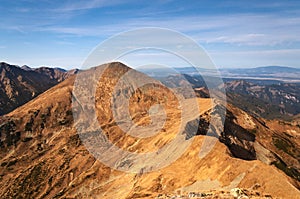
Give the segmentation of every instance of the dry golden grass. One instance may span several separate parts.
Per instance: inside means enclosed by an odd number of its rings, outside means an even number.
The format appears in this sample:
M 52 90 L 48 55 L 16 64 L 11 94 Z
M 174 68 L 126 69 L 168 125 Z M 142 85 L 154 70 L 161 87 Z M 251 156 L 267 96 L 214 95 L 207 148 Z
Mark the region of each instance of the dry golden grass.
M 173 194 L 179 191 L 188 192 L 229 190 L 235 187 L 239 187 L 257 191 L 263 194 L 269 194 L 276 198 L 300 198 L 300 192 L 290 182 L 292 180 L 274 166 L 265 164 L 258 160 L 248 161 L 232 157 L 225 145 L 217 141 L 212 150 L 203 158 L 198 157 L 204 139 L 217 139 L 201 135 L 193 137 L 191 144 L 180 158 L 160 170 L 147 173 L 127 173 L 115 170 L 106 166 L 92 156 L 78 138 L 74 125 L 66 112 L 71 110 L 71 92 L 73 88 L 74 77 L 54 87 L 28 103 L 7 115 L 7 117 L 17 119 L 17 130 L 21 131 L 23 137 L 30 134 L 33 138 L 28 141 L 21 141 L 14 147 L 9 148 L 9 151 L 2 150 L 0 163 L 2 163 L 0 174 L 0 196 L 4 198 L 24 198 L 28 197 L 43 198 L 90 198 L 109 199 L 116 198 L 120 199 L 131 198 L 153 198 L 160 194 Z M 179 109 L 175 99 L 165 105 L 168 117 L 162 129 L 154 136 L 150 138 L 138 139 L 127 135 L 118 128 L 112 119 L 112 114 L 109 109 L 110 105 L 107 101 L 110 97 L 109 93 L 116 82 L 113 78 L 117 76 L 113 71 L 118 71 L 120 76 L 129 69 L 122 66 L 114 66 L 105 77 L 96 96 L 96 105 L 98 112 L 98 120 L 106 133 L 110 135 L 110 141 L 118 141 L 117 145 L 126 150 L 136 153 L 154 151 L 172 141 L 177 132 L 181 122 L 185 123 L 192 120 L 213 108 L 212 99 L 190 99 L 184 100 Z M 130 111 L 135 123 L 141 126 L 149 125 L 149 116 L 146 110 L 153 105 L 150 97 L 153 93 L 150 88 L 148 95 L 137 94 L 131 100 Z M 257 123 L 250 116 L 236 108 L 231 108 L 237 115 L 237 123 L 246 128 L 252 129 Z M 163 100 L 159 95 L 166 96 L 173 99 L 172 94 L 167 92 L 162 90 L 155 94 L 157 102 Z M 33 133 L 24 131 L 25 124 L 29 121 L 34 116 Z M 163 161 L 163 159 L 148 159 L 144 164 L 153 164 Z M 195 100 L 199 104 L 200 110 L 189 108 Z M 40 128 L 43 113 L 46 117 L 45 128 Z M 181 110 L 185 107 L 189 107 L 183 116 L 181 118 Z M 141 98 L 141 104 L 136 103 L 137 97 Z M 62 119 L 67 120 L 67 124 L 60 123 Z M 13 162 L 9 166 L 3 164 Z

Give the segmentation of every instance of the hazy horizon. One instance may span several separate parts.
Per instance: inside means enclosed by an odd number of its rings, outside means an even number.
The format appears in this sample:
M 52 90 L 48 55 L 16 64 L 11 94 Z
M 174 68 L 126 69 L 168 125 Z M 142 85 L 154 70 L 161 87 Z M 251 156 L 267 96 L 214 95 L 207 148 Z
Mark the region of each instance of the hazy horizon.
M 80 65 L 79 67 L 67 67 L 69 68 L 58 66 L 54 66 L 43 64 L 45 65 L 36 66 L 32 66 L 25 64 L 21 65 L 12 63 L 5 61 L 0 61 L 0 63 L 5 63 L 11 65 L 18 66 L 16 67 L 21 67 L 26 66 L 31 68 L 34 69 L 41 68 L 39 67 L 56 68 L 65 70 L 69 71 L 68 70 L 80 69 Z M 299 69 L 300 71 L 300 67 L 286 66 L 270 65 L 267 65 L 263 66 L 245 67 L 241 68 L 237 67 L 221 67 L 217 66 L 215 67 L 219 70 L 236 69 L 251 69 L 269 67 L 279 67 L 286 68 Z M 154 67 L 148 66 L 150 67 L 145 67 L 147 70 L 148 68 L 155 69 L 160 69 L 164 67 Z M 170 67 L 173 68 L 192 68 L 192 66 L 184 66 L 180 67 L 180 66 L 178 67 Z M 130 67 L 133 67 L 125 63 L 121 61 L 118 61 Z M 200 67 L 195 67 L 201 69 L 210 70 L 208 69 L 202 68 Z M 135 68 L 134 66 L 133 68 Z

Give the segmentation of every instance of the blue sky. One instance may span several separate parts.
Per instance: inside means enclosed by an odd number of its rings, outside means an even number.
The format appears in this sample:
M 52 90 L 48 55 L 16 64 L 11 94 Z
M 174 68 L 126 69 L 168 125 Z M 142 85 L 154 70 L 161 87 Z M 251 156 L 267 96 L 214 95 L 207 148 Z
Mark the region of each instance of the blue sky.
M 199 43 L 208 53 L 218 67 L 252 67 L 270 65 L 280 65 L 296 67 L 300 67 L 300 1 L 262 1 L 256 0 L 248 1 L 242 0 L 236 1 L 230 0 L 218 1 L 214 0 L 184 1 L 161 0 L 151 1 L 93 0 L 89 1 L 29 0 L 10 1 L 0 0 L 0 60 L 13 64 L 37 67 L 42 65 L 67 68 L 79 68 L 92 49 L 106 39 L 120 32 L 143 27 L 156 27 L 169 28 L 184 33 Z

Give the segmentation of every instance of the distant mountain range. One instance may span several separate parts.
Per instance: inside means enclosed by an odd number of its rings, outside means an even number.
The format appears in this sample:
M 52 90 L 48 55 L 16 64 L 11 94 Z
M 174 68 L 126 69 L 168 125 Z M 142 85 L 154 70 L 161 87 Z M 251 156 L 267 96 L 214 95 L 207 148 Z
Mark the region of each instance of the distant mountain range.
M 269 80 L 263 80 L 224 78 L 224 89 L 225 87 L 228 102 L 255 116 L 271 119 L 275 119 L 290 120 L 300 114 L 300 83 L 285 83 L 281 81 Z M 198 75 L 192 76 L 185 74 L 181 75 L 170 75 L 166 77 L 155 77 L 169 87 L 180 89 L 182 93 L 185 93 L 186 88 L 189 86 L 193 87 L 197 95 L 203 97 L 209 97 L 209 92 L 203 77 Z M 215 82 L 215 77 L 208 78 L 208 80 L 211 86 Z M 220 85 L 215 85 L 215 90 L 222 86 Z M 187 92 L 186 97 L 190 97 Z
M 279 66 L 267 66 L 265 67 L 250 68 L 232 69 L 220 69 L 221 73 L 224 78 L 242 78 L 255 79 L 276 80 L 287 82 L 300 82 L 300 69 L 298 68 L 287 67 Z
M 264 66 L 266 67 L 231 69 L 220 69 L 220 74 L 224 82 L 228 102 L 256 116 L 271 119 L 291 120 L 300 114 L 300 69 L 296 68 L 279 66 Z M 215 75 L 212 70 L 206 69 L 197 69 L 190 67 L 184 68 L 176 68 L 176 71 L 165 68 L 161 69 L 157 68 L 153 69 L 148 68 L 143 71 L 162 82 L 167 86 L 180 88 L 184 92 L 183 88 L 188 86 L 189 83 L 194 88 L 197 95 L 203 97 L 209 96 L 209 92 L 207 89 L 207 83 L 216 87 L 217 88 L 221 85 L 214 85 L 215 79 Z M 204 80 L 203 76 L 206 76 L 206 83 Z
M 262 67 L 249 68 L 245 68 L 233 69 L 235 68 L 227 69 L 221 69 L 221 71 L 223 70 L 227 71 L 236 72 L 242 72 L 248 74 L 257 74 L 268 73 L 266 74 L 275 73 L 287 73 L 285 72 L 292 73 L 294 72 L 299 73 L 300 71 L 300 69 L 298 68 L 289 67 L 283 66 L 264 66 Z
M 221 77 L 226 80 L 227 79 L 241 79 L 254 80 L 258 81 L 261 80 L 268 81 L 291 82 L 300 82 L 300 69 L 298 68 L 278 66 L 264 66 L 266 67 L 246 68 L 221 68 L 219 69 Z M 153 77 L 160 77 L 172 75 L 177 74 L 185 74 L 193 76 L 200 76 L 198 75 L 207 76 L 216 76 L 216 74 L 213 70 L 209 69 L 198 68 L 196 69 L 192 67 L 185 67 L 181 68 L 170 69 L 166 68 L 147 68 L 139 69 L 143 72 Z
M 34 98 L 48 89 L 61 82 L 70 76 L 77 73 L 77 70 L 66 71 L 62 69 L 56 68 L 43 67 L 37 68 L 31 68 L 27 66 L 20 67 L 2 62 L 0 64 L 0 116 L 11 111 L 17 107 L 22 105 L 30 100 Z

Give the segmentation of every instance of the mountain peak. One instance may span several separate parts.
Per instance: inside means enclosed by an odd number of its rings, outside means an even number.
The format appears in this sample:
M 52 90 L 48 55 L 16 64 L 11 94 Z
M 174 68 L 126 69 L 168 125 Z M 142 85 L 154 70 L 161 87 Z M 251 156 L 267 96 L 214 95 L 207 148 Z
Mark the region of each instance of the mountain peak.
M 287 72 L 300 72 L 300 69 L 298 68 L 291 67 L 285 66 L 263 66 L 261 67 L 257 67 L 252 69 L 255 70 L 263 72 L 270 72 L 274 73 Z
M 29 67 L 30 66 L 24 65 L 20 68 L 27 71 L 31 71 L 33 69 Z

